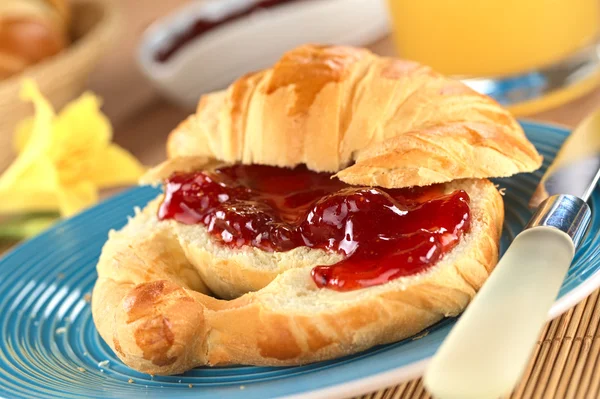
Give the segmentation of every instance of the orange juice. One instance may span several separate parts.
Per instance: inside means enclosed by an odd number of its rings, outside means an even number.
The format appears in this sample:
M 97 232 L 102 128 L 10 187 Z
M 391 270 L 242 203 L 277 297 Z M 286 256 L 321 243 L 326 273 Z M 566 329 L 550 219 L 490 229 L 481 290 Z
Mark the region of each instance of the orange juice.
M 426 64 L 445 74 L 469 76 L 494 76 L 509 75 L 552 64 L 580 48 L 595 41 L 598 35 L 600 0 L 388 0 L 389 7 L 394 33 L 394 40 L 400 56 Z

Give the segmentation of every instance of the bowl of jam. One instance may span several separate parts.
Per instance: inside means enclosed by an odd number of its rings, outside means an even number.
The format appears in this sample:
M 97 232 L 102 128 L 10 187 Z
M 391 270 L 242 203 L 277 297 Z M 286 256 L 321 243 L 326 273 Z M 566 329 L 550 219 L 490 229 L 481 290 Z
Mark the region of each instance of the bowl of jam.
M 277 61 L 285 51 L 306 43 L 320 43 L 357 46 L 367 45 L 386 35 L 388 31 L 386 11 L 382 0 L 209 0 L 191 2 L 153 23 L 144 34 L 138 49 L 137 59 L 140 69 L 159 91 L 172 101 L 189 108 L 195 108 L 201 94 L 224 88 L 244 74 L 269 67 Z

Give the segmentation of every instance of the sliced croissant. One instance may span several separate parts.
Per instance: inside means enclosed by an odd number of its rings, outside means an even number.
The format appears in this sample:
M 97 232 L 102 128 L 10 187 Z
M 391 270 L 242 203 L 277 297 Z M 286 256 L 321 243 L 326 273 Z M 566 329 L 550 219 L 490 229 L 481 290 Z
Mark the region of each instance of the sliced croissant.
M 535 170 L 541 165 L 541 157 L 525 136 L 521 127 L 510 114 L 490 98 L 477 93 L 460 82 L 443 76 L 426 67 L 413 62 L 377 56 L 364 49 L 307 45 L 286 53 L 272 68 L 242 77 L 226 90 L 203 96 L 195 113 L 171 133 L 168 143 L 168 157 L 201 156 L 229 162 L 253 163 L 291 167 L 302 163 L 316 171 L 338 172 L 337 177 L 350 184 L 390 187 L 421 186 L 464 178 L 502 177 Z
M 151 202 L 120 231 L 112 232 L 102 251 L 92 305 L 94 320 L 102 337 L 128 366 L 152 374 L 175 374 L 200 365 L 250 364 L 255 365 L 295 365 L 338 357 L 408 337 L 447 316 L 459 315 L 481 286 L 497 262 L 504 212 L 501 196 L 487 177 L 505 176 L 537 169 L 542 160 L 515 120 L 494 101 L 426 67 L 411 62 L 379 57 L 364 49 L 307 45 L 286 53 L 273 68 L 244 76 L 226 90 L 202 96 L 195 114 L 183 121 L 171 134 L 168 141 L 169 160 L 148 172 L 143 182 L 159 182 L 176 171 L 202 170 L 220 163 L 265 164 L 286 167 L 304 164 L 314 171 L 330 171 L 349 184 L 400 187 L 444 183 L 446 192 L 463 189 L 470 195 L 471 227 L 456 247 L 425 272 L 366 288 L 344 292 L 317 287 L 309 274 L 314 266 L 335 264 L 342 255 L 304 246 L 283 252 L 266 252 L 254 247 L 231 248 L 220 243 L 202 224 L 186 225 L 170 220 L 159 220 L 156 215 L 160 197 Z
M 120 232 L 112 232 L 103 250 L 97 268 L 99 277 L 93 292 L 92 310 L 95 323 L 102 337 L 125 363 L 136 370 L 152 374 L 176 374 L 201 365 L 249 364 L 256 365 L 296 365 L 348 355 L 379 344 L 392 342 L 411 336 L 446 316 L 456 316 L 464 309 L 496 264 L 503 217 L 502 199 L 493 184 L 486 180 L 465 180 L 448 184 L 446 191 L 465 189 L 471 198 L 472 227 L 457 246 L 426 273 L 355 291 L 341 292 L 318 288 L 310 277 L 310 269 L 317 264 L 331 264 L 341 259 L 340 255 L 302 247 L 283 253 L 264 252 L 255 248 L 229 249 L 213 241 L 203 225 L 183 227 L 172 221 L 159 221 L 155 214 L 160 197 L 138 214 Z M 232 300 L 214 299 L 211 288 L 230 297 L 247 292 Z

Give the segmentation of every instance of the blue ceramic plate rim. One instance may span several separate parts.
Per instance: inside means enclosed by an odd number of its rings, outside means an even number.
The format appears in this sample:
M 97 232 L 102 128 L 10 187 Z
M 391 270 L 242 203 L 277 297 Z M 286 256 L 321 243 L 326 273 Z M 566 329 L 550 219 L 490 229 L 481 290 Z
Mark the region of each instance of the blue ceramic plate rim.
M 391 368 L 385 371 L 376 373 L 366 377 L 353 379 L 330 386 L 283 396 L 289 398 L 337 398 L 349 396 L 376 390 L 397 383 L 420 376 L 429 362 L 430 357 L 426 356 L 399 367 Z M 578 303 L 600 286 L 600 270 L 597 270 L 583 281 L 578 281 L 577 285 L 560 297 L 554 304 L 548 316 L 549 320 L 556 317 Z M 26 251 L 29 246 L 34 246 L 37 241 L 57 230 L 67 227 L 73 219 L 69 219 L 58 224 L 50 230 L 27 242 L 22 243 L 0 259 L 0 264 L 7 264 L 12 255 L 22 251 Z M 525 129 L 538 129 L 557 133 L 562 136 L 566 136 L 570 132 L 566 128 L 529 121 L 520 121 Z M 116 200 L 129 195 L 140 188 L 135 188 L 112 198 Z M 74 218 L 84 217 L 89 210 Z M 373 357 L 380 356 L 376 352 Z M 286 384 L 285 378 L 281 383 Z M 3 389 L 0 385 L 0 394 Z M 243 397 L 243 392 L 238 396 Z M 594 213 L 594 219 L 598 218 Z

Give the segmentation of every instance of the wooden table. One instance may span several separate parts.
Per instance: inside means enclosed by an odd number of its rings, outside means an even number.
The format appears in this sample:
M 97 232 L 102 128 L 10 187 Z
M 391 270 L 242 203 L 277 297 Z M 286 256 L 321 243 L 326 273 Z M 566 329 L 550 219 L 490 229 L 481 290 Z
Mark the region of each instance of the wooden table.
M 126 22 L 121 39 L 98 67 L 91 79 L 90 87 L 104 98 L 104 110 L 115 125 L 115 140 L 130 150 L 145 164 L 151 165 L 165 159 L 164 146 L 166 137 L 170 130 L 189 113 L 166 102 L 157 95 L 136 68 L 133 51 L 144 28 L 156 17 L 185 2 L 181 0 L 162 1 L 158 0 L 146 0 L 143 6 L 136 0 L 121 0 Z M 547 325 L 537 345 L 535 355 L 523 380 L 514 393 L 513 398 L 600 398 L 600 316 L 599 295 L 595 292 L 578 306 Z M 590 110 L 600 105 L 600 89 L 565 106 L 532 116 L 533 119 L 573 126 Z M 412 398 L 429 398 L 419 379 L 362 397 L 371 399 Z M 372 46 L 375 52 L 391 53 L 390 41 L 383 40 Z

